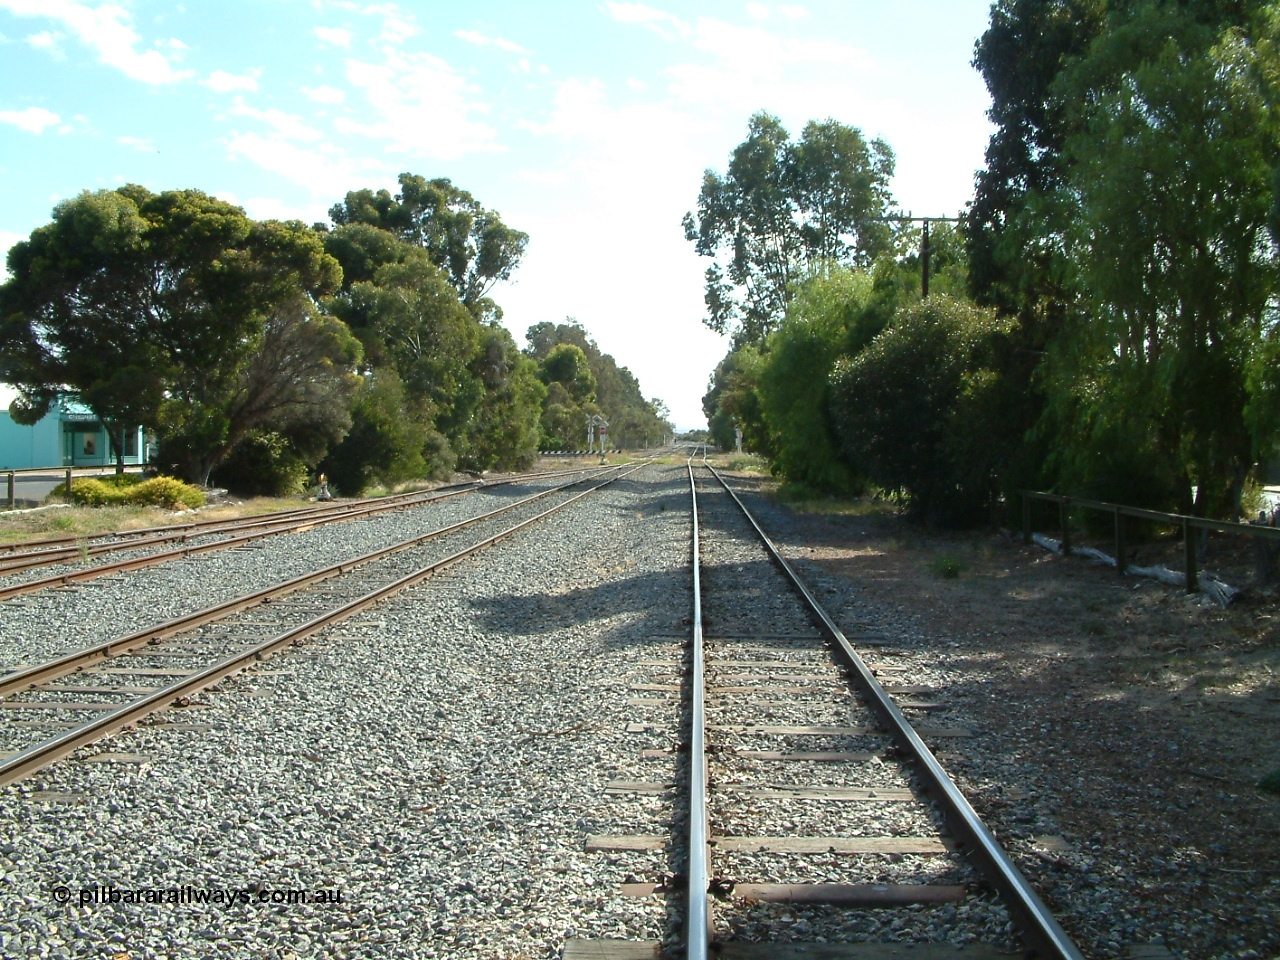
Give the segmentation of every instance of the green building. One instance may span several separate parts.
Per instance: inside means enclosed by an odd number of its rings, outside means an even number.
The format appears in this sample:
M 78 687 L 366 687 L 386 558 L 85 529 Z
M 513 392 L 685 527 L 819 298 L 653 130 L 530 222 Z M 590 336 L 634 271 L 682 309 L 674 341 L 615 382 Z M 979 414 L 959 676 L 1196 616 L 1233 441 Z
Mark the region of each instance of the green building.
M 107 466 L 115 464 L 116 459 L 105 427 L 87 407 L 70 397 L 61 397 L 53 406 L 48 414 L 32 426 L 17 425 L 8 413 L 7 406 L 0 410 L 0 470 L 60 467 Z M 145 463 L 147 450 L 143 428 L 139 426 L 125 432 L 124 463 L 134 465 Z

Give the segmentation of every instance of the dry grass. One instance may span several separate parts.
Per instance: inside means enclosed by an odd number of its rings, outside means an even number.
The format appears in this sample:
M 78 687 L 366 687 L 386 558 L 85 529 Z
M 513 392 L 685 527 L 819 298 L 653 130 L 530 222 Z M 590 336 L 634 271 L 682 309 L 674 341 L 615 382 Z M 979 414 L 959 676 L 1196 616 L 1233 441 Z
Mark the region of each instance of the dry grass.
M 215 505 L 195 511 L 176 512 L 154 507 L 123 506 L 98 508 L 74 506 L 61 506 L 31 511 L 0 513 L 0 546 L 63 536 L 93 537 L 115 532 L 178 524 L 196 519 L 203 521 L 253 516 L 284 510 L 295 509 L 305 504 L 297 499 L 283 498 L 254 498 L 247 501 Z

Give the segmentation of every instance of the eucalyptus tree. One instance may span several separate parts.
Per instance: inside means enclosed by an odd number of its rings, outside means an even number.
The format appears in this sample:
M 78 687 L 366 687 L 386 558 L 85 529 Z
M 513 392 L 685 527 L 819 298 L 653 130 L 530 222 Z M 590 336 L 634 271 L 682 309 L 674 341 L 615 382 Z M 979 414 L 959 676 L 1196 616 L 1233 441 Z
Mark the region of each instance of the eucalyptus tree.
M 1185 508 L 1194 484 L 1196 512 L 1218 516 L 1233 511 L 1247 470 L 1275 447 L 1280 421 L 1247 412 L 1253 393 L 1276 388 L 1273 301 L 1280 275 L 1268 225 L 1280 161 L 1279 86 L 1275 85 L 1276 5 L 1242 5 L 1225 13 L 1221 4 L 1134 2 L 1111 11 L 1105 30 L 1053 86 L 1075 128 L 1062 149 L 1069 166 L 1059 189 L 1045 195 L 1037 208 L 1058 233 L 1085 319 L 1071 326 L 1059 340 L 1051 397 L 1074 434 L 1132 435 L 1135 424 L 1147 424 L 1144 444 L 1180 485 Z
M 252 221 L 240 208 L 193 189 L 155 193 L 132 184 L 115 190 L 83 193 L 56 206 L 52 220 L 9 252 L 10 278 L 0 290 L 0 377 L 19 389 L 13 412 L 26 423 L 40 418 L 61 391 L 77 393 L 112 432 L 117 451 L 122 449 L 119 435 L 126 425 L 143 424 L 158 430 L 163 447 L 190 480 L 206 483 L 211 470 L 249 430 L 306 416 L 342 418 L 329 398 L 340 395 L 357 347 L 342 325 L 316 318 L 314 298 L 337 287 L 341 270 L 313 231 L 298 222 Z
M 894 169 L 894 153 L 884 140 L 866 141 L 860 131 L 832 120 L 808 123 L 798 141 L 793 141 L 777 117 L 761 111 L 750 118 L 747 139 L 733 150 L 725 175 L 705 170 L 696 214 L 688 212 L 683 219 L 686 239 L 694 243 L 698 254 L 717 260 L 706 272 L 704 324 L 721 333 L 733 333 L 740 343 L 760 343 L 782 318 L 798 281 L 825 261 L 866 266 L 891 247 L 892 227 L 884 221 L 893 204 L 888 184 Z
M 343 201 L 329 210 L 331 220 L 340 227 L 355 224 L 370 224 L 424 249 L 432 261 L 445 272 L 462 302 L 477 317 L 500 316 L 500 311 L 488 296 L 495 284 L 509 279 L 523 257 L 529 236 L 506 225 L 497 212 L 484 208 L 472 195 L 445 178 L 426 179 L 419 175 L 404 173 L 399 176 L 400 191 L 394 197 L 385 189 L 374 192 L 368 189 L 349 192 Z

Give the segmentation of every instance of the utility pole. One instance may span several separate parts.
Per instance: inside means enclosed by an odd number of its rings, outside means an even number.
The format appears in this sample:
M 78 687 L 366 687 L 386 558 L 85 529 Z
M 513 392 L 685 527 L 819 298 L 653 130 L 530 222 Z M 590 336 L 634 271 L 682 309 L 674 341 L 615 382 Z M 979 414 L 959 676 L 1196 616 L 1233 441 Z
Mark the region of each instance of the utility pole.
M 914 217 L 910 213 L 906 216 L 897 216 L 877 218 L 887 222 L 922 222 L 921 264 L 922 268 L 922 299 L 927 299 L 929 292 L 930 260 L 931 256 L 929 226 L 931 222 L 948 222 L 953 223 L 960 222 L 961 217 Z

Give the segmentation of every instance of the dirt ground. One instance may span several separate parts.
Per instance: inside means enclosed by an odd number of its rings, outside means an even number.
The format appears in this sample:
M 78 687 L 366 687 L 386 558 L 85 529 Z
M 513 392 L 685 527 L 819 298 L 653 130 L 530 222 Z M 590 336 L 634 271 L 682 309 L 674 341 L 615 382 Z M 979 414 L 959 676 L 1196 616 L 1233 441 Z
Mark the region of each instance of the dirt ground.
M 808 559 L 824 571 L 845 578 L 871 602 L 918 630 L 938 664 L 968 678 L 946 694 L 985 735 L 972 749 L 946 761 L 980 813 L 1002 839 L 1088 957 L 1129 956 L 1134 943 L 1164 943 L 1175 958 L 1280 958 L 1280 797 L 1257 787 L 1261 778 L 1280 769 L 1280 603 L 1273 589 L 1246 589 L 1227 609 L 1152 580 L 1135 578 L 1079 557 L 1061 557 L 1007 534 L 932 535 L 881 509 L 866 514 L 788 512 L 787 544 L 808 543 Z M 1211 552 L 1203 564 L 1235 587 L 1251 588 L 1253 548 Z M 1179 544 L 1136 545 L 1142 564 L 1163 560 L 1178 570 Z M 1031 839 L 1049 830 L 1068 844 L 1057 850 Z M 744 478 L 742 482 L 767 493 L 771 482 Z

